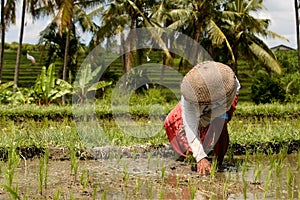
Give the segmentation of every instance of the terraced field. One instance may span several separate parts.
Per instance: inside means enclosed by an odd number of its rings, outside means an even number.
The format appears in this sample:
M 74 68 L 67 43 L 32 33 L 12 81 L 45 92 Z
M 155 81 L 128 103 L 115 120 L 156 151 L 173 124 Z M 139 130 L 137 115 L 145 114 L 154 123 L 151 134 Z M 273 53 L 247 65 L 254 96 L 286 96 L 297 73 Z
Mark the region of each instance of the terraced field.
M 32 87 L 34 84 L 37 77 L 40 73 L 42 67 L 45 63 L 45 52 L 34 51 L 29 53 L 34 56 L 36 60 L 36 64 L 32 64 L 30 60 L 27 60 L 26 55 L 21 55 L 21 61 L 19 74 L 19 78 L 18 87 Z M 151 81 L 157 83 L 161 83 L 166 86 L 172 88 L 178 93 L 179 91 L 179 85 L 181 80 L 180 76 L 174 76 L 172 70 L 157 71 L 151 70 L 147 70 L 151 72 Z M 241 83 L 242 87 L 240 91 L 240 101 L 251 101 L 250 95 L 251 91 L 251 71 L 249 67 L 242 61 L 239 67 L 239 74 L 238 76 Z M 16 51 L 6 50 L 4 56 L 4 62 L 2 76 L 2 82 L 13 81 L 14 77 L 14 73 L 16 58 Z M 121 58 L 119 58 L 113 62 L 107 70 L 107 72 L 113 74 L 115 79 L 119 76 L 118 80 L 123 74 L 123 70 Z M 163 55 L 159 52 L 152 52 L 148 55 L 152 60 L 147 62 L 147 57 L 145 56 L 141 59 L 140 59 L 142 63 L 149 65 L 149 63 L 155 63 L 153 64 L 162 63 Z M 62 65 L 61 61 L 57 61 L 56 66 L 57 76 L 60 77 Z M 174 59 L 174 70 L 178 70 L 179 59 Z M 85 57 L 81 55 L 78 65 L 83 61 Z M 181 72 L 182 75 L 189 69 L 185 69 L 185 72 Z M 163 73 L 163 79 L 161 79 L 161 73 Z

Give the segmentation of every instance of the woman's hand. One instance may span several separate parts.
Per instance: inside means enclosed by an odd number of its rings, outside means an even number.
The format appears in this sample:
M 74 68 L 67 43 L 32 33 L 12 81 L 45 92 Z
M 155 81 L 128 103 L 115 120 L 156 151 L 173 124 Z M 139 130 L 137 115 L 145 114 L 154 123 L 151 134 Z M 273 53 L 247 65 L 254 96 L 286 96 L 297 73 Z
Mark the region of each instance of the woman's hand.
M 211 170 L 211 163 L 205 158 L 201 159 L 197 164 L 197 173 L 198 173 L 205 176 L 207 172 L 209 174 Z

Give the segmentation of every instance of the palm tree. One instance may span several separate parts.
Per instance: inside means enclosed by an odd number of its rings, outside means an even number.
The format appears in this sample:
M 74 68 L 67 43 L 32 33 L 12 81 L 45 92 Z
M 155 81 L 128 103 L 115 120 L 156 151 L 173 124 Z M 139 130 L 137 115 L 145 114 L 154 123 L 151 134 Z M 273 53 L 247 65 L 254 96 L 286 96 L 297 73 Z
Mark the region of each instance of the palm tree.
M 148 26 L 153 27 L 150 22 L 146 16 L 149 12 L 149 10 L 153 9 L 157 3 L 156 1 L 138 0 L 133 1 L 131 0 L 122 0 L 118 1 L 111 1 L 108 7 L 103 12 L 103 19 L 101 24 L 98 30 L 94 35 L 93 44 L 96 45 L 100 43 L 104 38 L 108 38 L 116 34 L 120 34 L 121 47 L 131 50 L 134 45 L 136 41 L 132 40 L 132 37 L 128 38 L 123 37 L 124 35 L 122 34 L 125 29 L 128 28 L 130 32 L 130 35 L 134 35 L 135 31 L 134 29 Z M 124 52 L 123 57 L 123 69 L 125 73 L 131 70 L 133 62 L 133 57 L 131 52 L 124 49 L 120 51 Z M 138 19 L 143 17 L 143 20 Z
M 1 0 L 1 42 L 0 61 L 0 82 L 2 78 L 3 59 L 4 54 L 5 38 L 5 33 L 10 24 L 15 24 L 16 16 L 16 1 L 12 0 L 10 0 L 6 1 L 6 5 L 4 0 Z
M 120 1 L 112 1 L 107 8 L 103 13 L 103 19 L 101 24 L 94 36 L 94 37 L 93 41 L 94 45 L 98 45 L 105 38 L 109 38 L 109 37 L 114 35 L 120 33 L 120 37 L 121 45 L 122 49 L 120 49 L 121 52 L 125 52 L 122 57 L 123 63 L 123 69 L 124 73 L 130 71 L 132 63 L 132 56 L 131 52 L 126 52 L 125 46 L 128 49 L 132 48 L 131 47 L 131 42 L 125 40 L 123 32 L 125 25 L 129 25 L 131 29 L 133 28 L 135 20 L 133 17 L 134 15 L 130 10 L 129 8 L 130 4 L 128 6 L 128 1 L 124 0 Z
M 66 38 L 64 55 L 63 66 L 63 80 L 65 80 L 66 82 L 67 76 L 67 66 L 69 62 L 69 51 L 71 32 L 75 33 L 74 28 L 75 30 L 75 24 L 74 19 L 75 17 L 79 17 L 79 21 L 81 25 L 89 25 L 88 29 L 90 30 L 94 30 L 94 28 L 95 24 L 91 22 L 91 19 L 88 19 L 86 14 L 85 16 L 84 12 L 85 14 L 84 9 L 89 9 L 93 8 L 97 5 L 101 5 L 104 1 L 89 0 L 91 1 L 77 0 L 57 0 L 56 3 L 58 11 L 54 19 L 60 33 L 65 32 L 67 33 Z M 62 103 L 64 104 L 64 97 L 63 95 Z M 87 30 L 86 26 L 83 30 Z M 75 15 L 77 14 L 78 16 Z
M 297 42 L 298 58 L 298 67 L 300 71 L 300 40 L 299 25 L 299 2 L 298 0 L 294 0 L 295 17 L 296 25 L 295 23 L 296 27 L 296 38 Z
M 231 47 L 227 38 L 215 20 L 215 17 L 219 15 L 219 13 L 216 7 L 218 5 L 218 1 L 215 2 L 206 0 L 200 1 L 180 0 L 170 2 L 166 1 L 162 1 L 157 11 L 153 15 L 151 19 L 155 24 L 169 28 L 173 30 L 179 31 L 189 36 L 199 43 L 204 45 L 205 39 L 209 39 L 213 45 L 220 46 L 224 44 L 228 49 L 231 54 L 231 59 L 235 60 Z M 193 53 L 195 53 L 198 51 L 190 51 L 191 55 L 188 56 L 190 61 L 191 60 L 196 57 Z M 191 47 L 192 50 L 196 47 Z
M 89 1 L 77 0 L 79 1 L 70 0 L 66 0 L 64 1 L 57 1 L 58 12 L 54 19 L 57 25 L 59 31 L 61 34 L 64 30 L 65 31 L 67 35 L 66 39 L 64 56 L 63 69 L 63 80 L 66 80 L 66 75 L 68 62 L 69 58 L 68 53 L 69 55 L 70 38 L 72 31 L 75 27 L 75 25 L 74 18 L 78 17 L 77 18 L 84 31 L 87 30 L 94 31 L 95 29 L 95 24 L 93 23 L 91 18 L 85 13 L 84 9 L 94 8 L 95 6 L 100 5 L 104 2 L 102 1 L 98 1 L 94 0 Z
M 2 32 L 1 37 L 1 44 L 0 61 L 0 82 L 2 78 L 2 68 L 4 52 L 5 40 L 5 30 L 6 28 L 4 16 L 5 16 L 4 12 L 5 12 L 4 5 L 4 3 L 5 5 L 4 0 L 1 0 L 1 34 Z
M 268 27 L 271 21 L 267 19 L 258 19 L 254 17 L 249 13 L 257 11 L 265 8 L 262 3 L 263 0 L 255 0 L 249 1 L 239 0 L 235 0 L 226 4 L 226 9 L 222 13 L 221 17 L 222 25 L 222 29 L 226 34 L 227 38 L 230 38 L 230 44 L 232 47 L 235 60 L 232 65 L 232 67 L 236 74 L 238 73 L 237 67 L 237 63 L 238 55 L 247 55 L 251 56 L 247 59 L 255 58 L 257 59 L 267 67 L 267 68 L 280 74 L 281 72 L 281 67 L 272 51 L 258 36 L 259 35 L 266 37 L 279 38 L 284 39 L 284 37 L 273 32 L 268 30 Z
M 20 64 L 21 55 L 23 38 L 25 23 L 26 10 L 29 11 L 33 18 L 38 17 L 39 17 L 39 13 L 40 15 L 39 9 L 41 9 L 43 4 L 48 4 L 48 1 L 46 0 L 23 0 L 22 3 L 21 22 L 20 30 L 19 41 L 17 52 L 16 63 L 14 75 L 14 84 L 13 91 L 16 92 L 18 81 L 18 79 Z M 39 6 L 38 8 L 36 7 Z
M 21 25 L 20 30 L 19 41 L 17 53 L 16 63 L 14 75 L 14 84 L 13 91 L 15 94 L 17 87 L 19 71 L 20 64 L 21 54 L 22 47 L 23 37 L 25 22 L 26 3 L 26 0 L 23 0 L 22 3 L 22 8 Z

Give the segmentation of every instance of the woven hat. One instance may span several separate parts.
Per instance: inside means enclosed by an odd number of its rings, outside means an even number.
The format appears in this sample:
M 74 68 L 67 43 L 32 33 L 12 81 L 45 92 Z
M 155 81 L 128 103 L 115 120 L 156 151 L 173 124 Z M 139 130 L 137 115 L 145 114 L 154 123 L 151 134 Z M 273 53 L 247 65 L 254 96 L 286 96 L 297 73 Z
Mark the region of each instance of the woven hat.
M 197 103 L 200 105 L 210 105 L 219 102 L 224 101 L 231 104 L 236 92 L 237 84 L 234 73 L 230 67 L 224 64 L 218 62 L 210 61 L 205 61 L 194 66 L 185 76 L 181 84 L 181 92 L 183 96 L 188 102 L 193 103 Z

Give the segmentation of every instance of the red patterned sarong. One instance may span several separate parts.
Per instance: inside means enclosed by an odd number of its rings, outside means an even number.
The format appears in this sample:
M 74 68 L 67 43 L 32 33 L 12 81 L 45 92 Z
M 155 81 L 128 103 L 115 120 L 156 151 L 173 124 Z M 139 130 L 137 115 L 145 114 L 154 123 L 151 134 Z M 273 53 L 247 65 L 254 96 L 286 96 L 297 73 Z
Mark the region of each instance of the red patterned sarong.
M 164 122 L 164 127 L 166 131 L 168 138 L 173 149 L 180 155 L 184 156 L 187 151 L 191 152 L 185 133 L 184 128 L 182 116 L 182 107 L 180 101 L 175 107 L 168 115 Z M 209 128 L 209 126 L 205 127 L 200 127 L 199 125 L 198 134 L 202 142 L 203 142 L 208 132 Z M 238 96 L 236 96 L 229 111 L 227 111 L 229 117 L 228 121 L 230 120 L 232 116 L 234 111 L 236 110 L 236 106 L 238 101 Z M 208 145 L 203 148 L 205 149 L 210 146 L 210 142 Z

